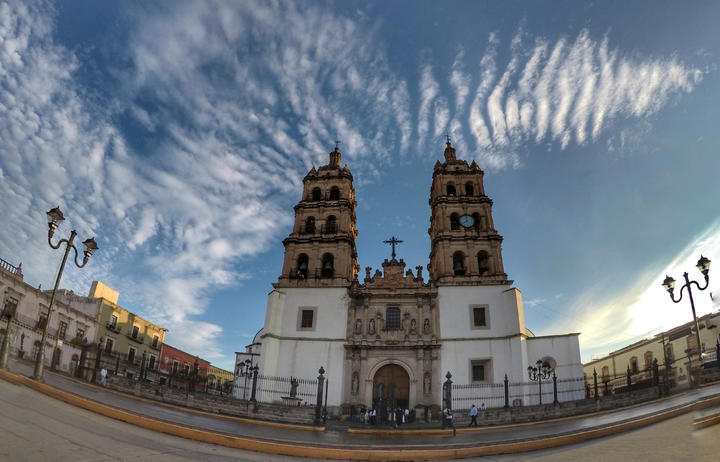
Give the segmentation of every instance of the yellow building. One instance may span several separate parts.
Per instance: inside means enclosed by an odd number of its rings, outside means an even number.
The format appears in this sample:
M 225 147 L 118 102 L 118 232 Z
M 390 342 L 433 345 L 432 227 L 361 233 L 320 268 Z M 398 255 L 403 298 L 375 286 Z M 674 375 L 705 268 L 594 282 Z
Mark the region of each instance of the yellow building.
M 584 364 L 583 369 L 589 383 L 593 383 L 593 372 L 597 373 L 599 394 L 612 393 L 614 388 L 626 386 L 627 380 L 627 372 L 630 371 L 632 383 L 636 383 L 651 380 L 653 360 L 657 359 L 661 376 L 669 382 L 670 387 L 688 387 L 690 383 L 690 371 L 696 374 L 699 368 L 697 339 L 694 321 L 689 322 L 658 334 L 651 338 L 642 340 Z M 717 352 L 716 346 L 720 339 L 720 311 L 699 317 L 698 322 L 703 359 L 706 362 L 716 360 Z M 663 367 L 667 361 L 668 369 L 666 374 Z
M 221 390 L 228 393 L 232 391 L 232 383 L 234 379 L 233 373 L 215 366 L 211 364 L 208 368 L 207 379 L 207 390 Z
M 98 316 L 98 327 L 96 341 L 102 353 L 98 367 L 104 367 L 111 371 L 131 378 L 144 371 L 147 379 L 154 381 L 159 362 L 161 349 L 166 329 L 154 324 L 131 312 L 117 305 L 119 293 L 98 281 L 94 281 L 91 287 L 89 297 L 100 300 Z

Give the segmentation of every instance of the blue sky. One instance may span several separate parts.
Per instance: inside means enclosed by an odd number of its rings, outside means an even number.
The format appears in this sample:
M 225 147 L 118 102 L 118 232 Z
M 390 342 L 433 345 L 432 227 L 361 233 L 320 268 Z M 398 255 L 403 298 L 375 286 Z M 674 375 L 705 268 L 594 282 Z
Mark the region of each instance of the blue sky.
M 336 138 L 356 181 L 359 265 L 377 268 L 390 251 L 382 242 L 393 234 L 404 240 L 397 252 L 411 267 L 428 264 L 429 190 L 433 163 L 442 157 L 445 133 L 451 133 L 460 158 L 477 161 L 485 171 L 486 191 L 493 200 L 495 225 L 503 237 L 505 270 L 524 295 L 526 323 L 537 335 L 579 331 L 584 360 L 692 318 L 686 302 L 674 306 L 659 285 L 666 272 L 681 280 L 683 270 L 698 278 L 694 265 L 701 253 L 720 264 L 720 227 L 718 70 L 720 5 L 701 1 L 689 8 L 672 2 L 283 2 L 0 2 L 0 190 L 4 218 L 0 224 L 0 257 L 23 266 L 28 283 L 50 287 L 61 256 L 46 246 L 45 211 L 59 203 L 68 219 L 62 230 L 78 229 L 80 237 L 95 235 L 101 248 L 85 270 L 68 269 L 62 285 L 84 294 L 96 278 L 121 292 L 119 304 L 170 329 L 166 341 L 226 367 L 263 324 L 266 297 L 282 266 L 282 239 L 289 234 L 304 175 L 311 166 L 324 164 Z M 708 291 L 696 295 L 700 314 L 715 309 L 709 292 L 720 293 L 714 278 Z

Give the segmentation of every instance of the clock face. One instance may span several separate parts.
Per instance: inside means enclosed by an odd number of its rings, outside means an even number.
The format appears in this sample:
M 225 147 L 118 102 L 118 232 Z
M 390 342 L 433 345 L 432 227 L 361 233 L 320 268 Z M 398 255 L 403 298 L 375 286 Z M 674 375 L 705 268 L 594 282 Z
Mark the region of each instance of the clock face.
M 475 223 L 475 219 L 470 215 L 465 214 L 459 217 L 459 222 L 463 227 L 468 228 L 472 227 Z

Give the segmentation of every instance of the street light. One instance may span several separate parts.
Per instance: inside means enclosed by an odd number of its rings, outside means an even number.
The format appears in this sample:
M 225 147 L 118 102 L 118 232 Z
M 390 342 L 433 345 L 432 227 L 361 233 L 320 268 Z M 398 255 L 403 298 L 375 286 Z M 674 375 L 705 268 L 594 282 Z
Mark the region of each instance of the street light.
M 693 283 L 700 291 L 707 289 L 709 282 L 709 269 L 711 261 L 707 258 L 701 255 L 701 256 L 696 265 L 698 269 L 704 276 L 706 286 L 702 287 L 695 281 L 690 281 L 686 271 L 683 275 L 686 282 L 680 289 L 680 295 L 677 301 L 674 297 L 675 280 L 668 275 L 661 285 L 666 289 L 674 303 L 679 303 L 682 299 L 683 293 L 683 289 L 687 288 L 688 295 L 690 300 L 693 317 L 695 325 L 695 329 L 697 344 L 699 362 L 702 364 L 702 345 L 700 340 L 699 329 L 691 287 Z M 688 359 L 690 354 L 688 353 Z
M 243 400 L 247 399 L 246 398 L 247 380 L 248 375 L 250 375 L 252 368 L 252 362 L 249 358 L 244 361 L 239 363 L 238 366 L 239 372 L 238 376 L 244 377 L 243 396 Z
M 52 243 L 52 237 L 60 222 L 64 220 L 64 216 L 58 206 L 47 212 L 49 230 L 48 231 L 48 243 L 52 249 L 58 249 L 62 244 L 66 245 L 63 257 L 56 279 L 49 304 L 42 335 L 41 344 L 36 361 L 33 376 L 35 380 L 42 381 L 44 374 L 45 344 L 48 332 L 53 305 L 64 268 L 66 262 L 71 249 L 75 250 L 75 256 L 74 261 L 77 267 L 81 268 L 85 266 L 92 255 L 99 248 L 93 237 L 83 241 L 84 248 L 82 264 L 78 260 L 78 251 L 73 242 L 77 234 L 75 230 L 71 230 L 70 237 L 66 239 L 62 239 L 55 244 Z
M 539 359 L 536 362 L 536 367 L 528 366 L 528 374 L 530 381 L 538 381 L 539 397 L 539 404 L 542 404 L 542 400 L 541 383 L 543 379 L 548 379 L 552 368 L 548 361 L 543 361 Z

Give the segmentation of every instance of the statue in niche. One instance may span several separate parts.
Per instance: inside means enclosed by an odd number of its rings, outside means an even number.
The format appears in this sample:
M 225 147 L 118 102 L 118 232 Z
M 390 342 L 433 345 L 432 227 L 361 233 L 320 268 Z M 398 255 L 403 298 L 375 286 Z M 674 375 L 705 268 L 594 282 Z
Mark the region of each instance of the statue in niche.
M 352 377 L 351 384 L 351 390 L 353 394 L 357 394 L 359 389 L 359 377 L 357 372 L 355 372 Z
M 423 333 L 425 334 L 429 334 L 431 333 L 430 328 L 430 322 L 429 318 L 425 318 L 423 326 Z
M 359 334 L 358 335 L 362 334 L 362 323 L 361 319 L 357 319 L 355 325 L 355 334 Z
M 369 334 L 374 335 L 376 331 L 375 320 L 376 319 L 370 319 L 369 323 L 368 332 Z
M 299 383 L 297 379 L 295 378 L 291 378 L 291 380 L 290 385 L 291 383 L 290 396 L 291 398 L 295 398 L 297 395 L 297 390 Z
M 417 323 L 415 318 L 413 318 L 410 323 L 410 333 L 413 334 L 417 334 Z
M 426 394 L 430 394 L 431 392 L 431 380 L 430 373 L 425 373 L 423 383 L 424 389 L 424 393 Z

